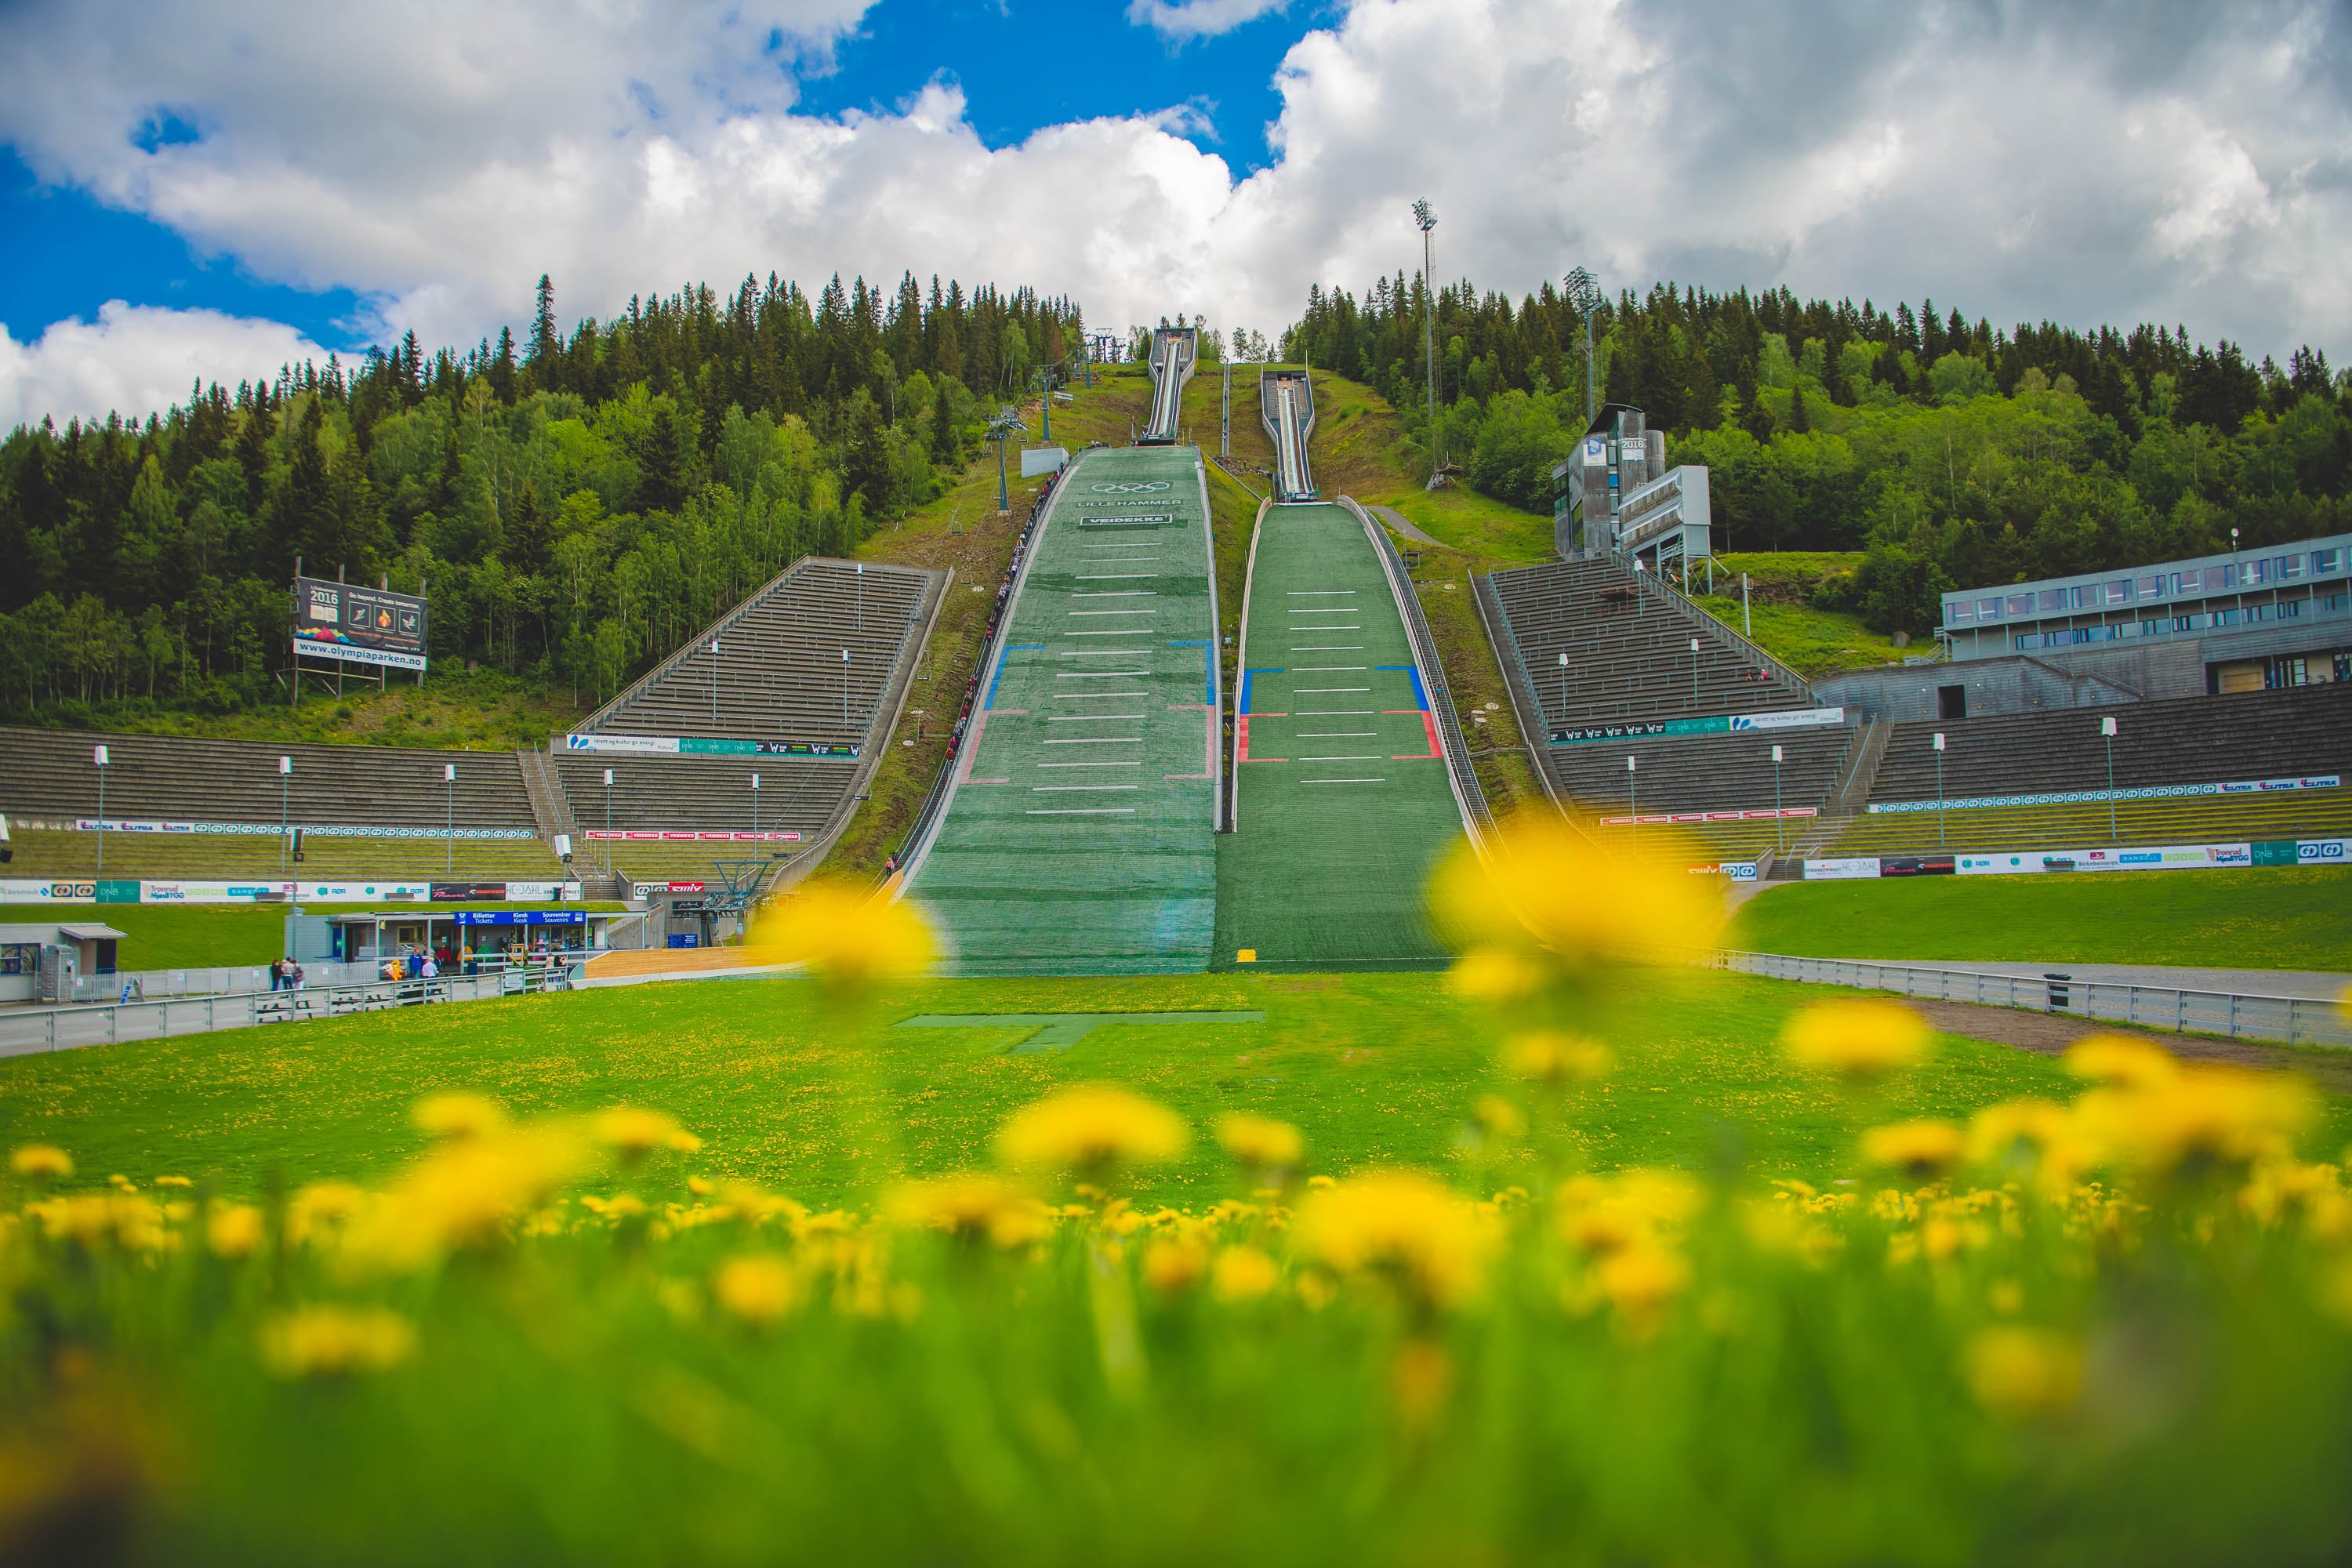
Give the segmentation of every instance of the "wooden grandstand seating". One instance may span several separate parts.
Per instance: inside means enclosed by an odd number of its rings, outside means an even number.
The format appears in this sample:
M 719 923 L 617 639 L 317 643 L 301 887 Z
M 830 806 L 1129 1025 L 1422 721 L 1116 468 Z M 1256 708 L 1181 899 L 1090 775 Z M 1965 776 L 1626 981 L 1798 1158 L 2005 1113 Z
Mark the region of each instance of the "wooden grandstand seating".
M 455 815 L 459 825 L 533 831 L 535 822 L 518 762 L 512 752 L 447 752 L 380 747 L 269 743 L 0 727 L 0 811 L 15 818 L 67 819 L 97 816 L 98 781 L 91 748 L 109 745 L 104 802 L 108 818 L 276 824 L 281 815 L 280 754 L 293 757 L 293 773 L 285 782 L 285 818 L 296 825 L 441 828 L 451 808 L 443 765 L 456 764 Z
M 1607 842 L 1638 842 L 1646 832 L 1663 851 L 1669 839 L 1650 825 L 1603 824 L 1606 818 L 1628 816 L 1627 756 L 1638 759 L 1633 799 L 1639 815 L 1769 809 L 1776 805 L 1771 749 L 1776 742 L 1784 749 L 1778 801 L 1783 807 L 1822 806 L 1856 732 L 1850 727 L 1828 726 L 1788 731 L 1590 742 L 1551 747 L 1547 761 L 1559 791 Z M 1792 841 L 1814 825 L 1814 817 L 1783 818 L 1777 834 L 1772 820 L 1674 825 L 1674 833 L 1696 847 L 1745 858 Z
M 512 876 L 552 879 L 562 876 L 562 866 L 549 846 L 539 838 L 489 840 L 457 838 L 451 844 L 439 837 L 360 837 L 306 836 L 299 865 L 285 860 L 282 842 L 275 836 L 117 833 L 105 835 L 105 869 L 110 878 L 167 879 L 305 879 L 354 876 L 479 879 Z M 97 869 L 100 835 L 90 832 L 11 828 L 15 858 L 5 869 L 13 877 L 89 878 Z
M 940 573 L 867 563 L 861 576 L 851 562 L 804 557 L 581 725 L 583 732 L 733 738 L 810 743 L 855 743 L 864 736 L 901 657 L 909 654 Z M 843 649 L 850 651 L 845 701 Z M 721 651 L 709 651 L 715 637 Z
M 1940 843 L 1937 812 L 1857 816 L 1823 856 L 1850 857 L 2098 847 L 2109 844 L 2137 845 L 2221 843 L 2277 838 L 2352 837 L 2352 791 L 2336 790 L 2268 795 L 2209 796 L 2116 802 L 2114 836 L 2105 802 L 1947 811 Z

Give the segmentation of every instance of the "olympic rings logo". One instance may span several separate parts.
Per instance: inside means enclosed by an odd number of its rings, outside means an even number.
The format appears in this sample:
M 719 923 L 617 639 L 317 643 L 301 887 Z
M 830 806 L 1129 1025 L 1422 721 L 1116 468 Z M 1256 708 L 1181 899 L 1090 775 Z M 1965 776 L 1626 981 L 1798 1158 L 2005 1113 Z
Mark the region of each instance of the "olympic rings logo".
M 1090 486 L 1093 492 L 1107 494 L 1134 494 L 1164 491 L 1171 488 L 1170 481 L 1129 481 L 1125 482 L 1098 482 Z

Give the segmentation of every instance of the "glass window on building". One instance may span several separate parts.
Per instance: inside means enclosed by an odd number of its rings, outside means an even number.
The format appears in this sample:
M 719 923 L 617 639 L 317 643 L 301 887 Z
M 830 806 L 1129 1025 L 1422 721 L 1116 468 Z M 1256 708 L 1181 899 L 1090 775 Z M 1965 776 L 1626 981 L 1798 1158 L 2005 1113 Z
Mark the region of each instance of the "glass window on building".
M 2036 606 L 2039 610 L 2046 612 L 2063 610 L 2066 606 L 2066 595 L 2064 589 L 2050 589 L 2038 592 Z
M 2211 612 L 2211 625 L 2216 627 L 2223 627 L 2240 624 L 2242 617 L 2241 610 L 2234 608 Z
M 2031 593 L 2007 595 L 2007 614 L 2011 616 L 2030 616 L 2034 611 L 2034 597 Z
M 2305 559 L 2300 553 L 2278 557 L 2274 563 L 2278 580 L 2288 581 L 2299 579 L 2304 575 Z
M 1959 625 L 1972 622 L 1974 618 L 1974 605 L 1968 601 L 1948 601 L 1945 605 L 1947 625 Z
M 2300 618 L 2305 600 L 2299 599 L 2287 599 L 2280 602 L 2276 607 L 2277 618 L 2285 619 Z
M 2265 687 L 2273 689 L 2299 687 L 2306 684 L 2307 675 L 2306 660 L 2301 656 L 2285 656 L 2270 658 L 2265 668 Z
M 2001 611 L 2001 600 L 1997 597 L 1979 599 L 1977 604 L 1977 610 L 1979 620 L 1989 620 L 2000 618 Z
M 2111 582 L 2106 584 L 2105 602 L 2110 605 L 2126 604 L 2132 601 L 2134 595 L 2133 584 L 2128 578 Z
M 2203 617 L 2199 615 L 2189 615 L 2175 617 L 2172 624 L 2174 632 L 2186 632 L 2199 629 Z
M 2337 547 L 2311 552 L 2310 559 L 2312 571 L 2315 574 L 2330 574 L 2337 570 L 2341 562 L 2341 551 Z
M 2135 580 L 2137 592 L 2141 597 L 2161 597 L 2165 592 L 2167 578 L 2161 574 L 2139 576 Z
M 2230 564 L 2210 566 L 2203 571 L 2204 592 L 2222 591 L 2235 585 L 2235 568 Z
M 2352 680 L 2352 652 L 2339 652 L 2332 658 L 2332 679 L 2337 682 Z
M 2273 580 L 2272 563 L 2266 560 L 2257 560 L 2248 563 L 2245 570 L 2249 581 L 2255 584 L 2263 584 Z

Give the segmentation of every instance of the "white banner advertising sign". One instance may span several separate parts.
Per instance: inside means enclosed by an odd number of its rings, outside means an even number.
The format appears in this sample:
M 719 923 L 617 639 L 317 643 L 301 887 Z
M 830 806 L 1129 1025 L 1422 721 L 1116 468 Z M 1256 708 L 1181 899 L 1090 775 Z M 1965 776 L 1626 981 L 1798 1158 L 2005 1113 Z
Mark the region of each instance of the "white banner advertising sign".
M 677 754 L 680 749 L 677 737 L 606 734 L 575 734 L 564 736 L 566 750 L 647 754 Z
M 1956 858 L 1956 870 L 1962 875 L 2012 875 L 2051 872 L 2095 872 L 2185 869 L 2247 867 L 2253 863 L 2250 843 L 2219 845 L 2171 846 L 2037 850 L 1992 855 L 1964 855 Z
M 1849 858 L 1803 860 L 1803 880 L 1860 879 L 1878 878 L 1882 862 L 1876 858 Z
M 2340 775 L 2327 774 L 2277 779 L 2183 784 L 2123 787 L 2111 792 L 2113 800 L 2121 801 L 2204 797 L 2216 795 L 2340 788 Z M 2000 795 L 1953 796 L 1940 802 L 1933 799 L 1870 803 L 1864 809 L 1871 814 L 1893 814 L 2104 802 L 2111 797 L 2105 788 L 2076 791 Z
M 1843 706 L 1833 706 L 1730 715 L 1729 727 L 1733 731 L 1764 731 L 1843 724 L 1846 719 Z

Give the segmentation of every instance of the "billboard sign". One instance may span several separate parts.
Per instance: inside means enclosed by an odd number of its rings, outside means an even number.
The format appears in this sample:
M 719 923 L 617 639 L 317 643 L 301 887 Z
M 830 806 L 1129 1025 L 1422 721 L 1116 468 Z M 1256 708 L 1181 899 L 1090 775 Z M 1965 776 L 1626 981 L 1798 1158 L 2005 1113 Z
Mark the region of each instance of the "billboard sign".
M 1058 472 L 1067 465 L 1070 455 L 1065 447 L 1045 447 L 1034 448 L 1024 448 L 1021 453 L 1021 477 L 1025 479 Z
M 1843 858 L 1807 859 L 1802 862 L 1804 881 L 1875 879 L 1881 874 L 1881 861 L 1876 858 Z
M 566 751 L 647 755 L 744 755 L 855 759 L 861 753 L 858 744 L 843 742 L 819 743 L 764 740 L 625 734 L 572 733 L 562 737 Z
M 362 585 L 300 577 L 296 580 L 296 613 L 291 642 L 296 655 L 422 672 L 425 668 L 426 606 L 424 599 Z

